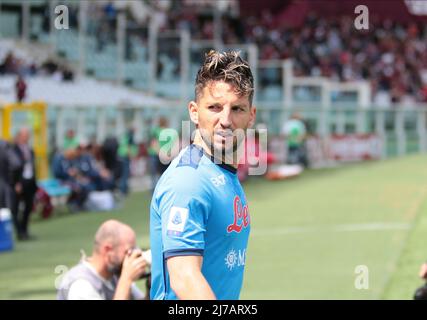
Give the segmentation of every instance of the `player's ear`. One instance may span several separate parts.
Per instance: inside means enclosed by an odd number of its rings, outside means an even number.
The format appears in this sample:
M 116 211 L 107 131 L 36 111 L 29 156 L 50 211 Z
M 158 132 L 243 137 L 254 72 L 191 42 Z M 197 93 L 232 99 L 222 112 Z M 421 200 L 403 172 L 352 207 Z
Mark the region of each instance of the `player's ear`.
M 197 125 L 198 123 L 198 106 L 196 102 L 195 101 L 191 101 L 188 106 L 188 109 L 191 121 L 195 124 Z
M 251 107 L 250 114 L 250 119 L 248 124 L 248 128 L 252 128 L 254 126 L 256 119 L 256 108 L 253 104 Z

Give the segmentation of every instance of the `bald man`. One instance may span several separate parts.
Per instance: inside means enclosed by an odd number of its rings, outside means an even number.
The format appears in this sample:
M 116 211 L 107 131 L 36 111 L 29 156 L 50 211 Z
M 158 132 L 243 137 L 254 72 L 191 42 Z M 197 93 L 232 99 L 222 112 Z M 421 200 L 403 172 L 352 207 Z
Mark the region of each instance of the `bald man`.
M 29 233 L 28 227 L 29 223 L 29 219 L 33 206 L 34 199 L 37 189 L 35 162 L 35 157 L 34 152 L 29 144 L 30 138 L 30 132 L 28 128 L 22 128 L 16 133 L 13 150 L 19 162 L 19 166 L 14 175 L 15 195 L 14 205 L 12 210 L 14 223 L 18 240 L 26 240 L 35 239 Z
M 145 299 L 144 295 L 133 283 L 146 273 L 148 262 L 145 255 L 141 250 L 136 248 L 136 236 L 131 227 L 116 220 L 108 220 L 101 225 L 95 235 L 93 251 L 92 256 L 87 258 L 83 257 L 79 264 L 67 272 L 64 276 L 58 289 L 57 300 L 114 300 Z

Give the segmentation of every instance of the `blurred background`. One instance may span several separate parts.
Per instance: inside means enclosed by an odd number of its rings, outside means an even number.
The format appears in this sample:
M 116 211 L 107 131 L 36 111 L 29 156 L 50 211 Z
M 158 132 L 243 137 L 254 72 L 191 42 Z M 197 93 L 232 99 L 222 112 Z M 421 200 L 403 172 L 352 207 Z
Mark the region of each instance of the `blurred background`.
M 378 1 L 240 0 L 162 0 L 118 1 L 0 0 L 0 138 L 12 143 L 23 126 L 30 131 L 29 144 L 34 150 L 38 190 L 35 194 L 30 226 L 36 237 L 35 241 L 18 241 L 6 213 L 2 219 L 2 244 L 0 254 L 0 299 L 54 299 L 55 281 L 61 274 L 57 266 L 71 266 L 78 261 L 80 248 L 90 252 L 93 235 L 101 222 L 112 217 L 128 223 L 136 230 L 141 247 L 149 247 L 149 203 L 152 189 L 163 169 L 158 162 L 158 147 L 165 146 L 172 151 L 186 146 L 183 139 L 171 139 L 164 143 L 159 138 L 160 129 L 172 128 L 185 135 L 182 120 L 188 120 L 186 106 L 194 97 L 194 80 L 208 50 L 238 50 L 250 64 L 254 75 L 258 138 L 251 142 L 255 151 L 246 157 L 262 157 L 269 167 L 265 176 L 251 176 L 244 162 L 239 168 L 239 175 L 246 191 L 252 218 L 252 229 L 242 299 L 412 299 L 414 290 L 423 283 L 418 277 L 418 269 L 427 256 L 427 251 L 422 245 L 427 226 L 427 192 L 425 158 L 427 147 L 427 1 Z M 81 175 L 78 188 L 61 171 L 61 163 L 84 158 L 94 165 L 87 170 L 76 165 Z M 357 28 L 355 8 L 362 3 L 368 10 L 364 29 Z M 359 266 L 364 266 L 368 272 L 368 288 L 358 286 Z

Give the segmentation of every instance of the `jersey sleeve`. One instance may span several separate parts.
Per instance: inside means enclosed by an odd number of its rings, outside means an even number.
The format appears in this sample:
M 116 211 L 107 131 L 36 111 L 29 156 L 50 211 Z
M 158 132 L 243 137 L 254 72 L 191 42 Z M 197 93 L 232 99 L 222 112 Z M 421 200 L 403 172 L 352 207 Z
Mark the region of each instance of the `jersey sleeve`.
M 179 174 L 175 175 L 162 195 L 158 206 L 161 217 L 162 233 L 162 239 L 164 258 L 169 258 L 175 256 L 194 255 L 198 255 L 202 256 L 205 248 L 205 235 L 207 222 L 210 210 L 209 193 L 195 174 L 194 169 L 188 168 L 183 168 Z

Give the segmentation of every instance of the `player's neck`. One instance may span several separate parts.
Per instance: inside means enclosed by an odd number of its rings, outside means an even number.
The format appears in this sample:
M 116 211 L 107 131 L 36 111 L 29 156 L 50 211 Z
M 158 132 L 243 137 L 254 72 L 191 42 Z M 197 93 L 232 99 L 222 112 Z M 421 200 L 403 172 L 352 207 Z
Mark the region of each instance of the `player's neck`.
M 232 160 L 236 159 L 236 155 L 233 151 L 230 156 L 222 156 L 221 158 L 215 157 L 215 156 L 211 149 L 205 142 L 201 137 L 199 132 L 197 132 L 194 139 L 193 144 L 194 144 L 202 148 L 205 153 L 211 157 L 211 159 L 215 159 L 220 163 L 227 164 L 231 166 L 236 169 L 237 169 L 238 165 L 238 161 L 234 161 Z

